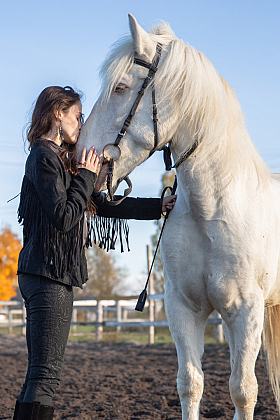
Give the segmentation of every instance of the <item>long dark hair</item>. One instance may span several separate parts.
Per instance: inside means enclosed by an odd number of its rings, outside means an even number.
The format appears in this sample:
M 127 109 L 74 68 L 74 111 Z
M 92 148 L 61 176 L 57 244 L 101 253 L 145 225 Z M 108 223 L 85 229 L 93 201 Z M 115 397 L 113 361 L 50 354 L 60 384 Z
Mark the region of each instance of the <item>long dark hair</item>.
M 66 111 L 77 102 L 81 101 L 82 95 L 69 86 L 64 87 L 56 86 L 50 86 L 43 90 L 38 97 L 33 110 L 31 123 L 27 130 L 27 139 L 29 142 L 29 148 L 31 148 L 37 140 L 45 135 L 52 128 L 54 113 L 56 111 Z M 61 157 L 68 172 L 75 174 L 78 172 L 75 160 L 74 158 L 76 153 L 76 145 L 62 144 L 63 149 L 61 153 Z

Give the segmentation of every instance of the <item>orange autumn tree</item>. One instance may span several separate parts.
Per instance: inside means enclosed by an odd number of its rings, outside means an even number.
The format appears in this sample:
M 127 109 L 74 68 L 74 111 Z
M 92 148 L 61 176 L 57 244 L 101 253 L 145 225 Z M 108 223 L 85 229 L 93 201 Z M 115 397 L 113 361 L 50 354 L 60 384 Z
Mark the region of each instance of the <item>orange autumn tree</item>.
M 21 242 L 18 238 L 9 228 L 5 227 L 0 232 L 0 300 L 9 300 L 16 295 L 15 286 L 16 277 L 17 269 L 17 265 L 19 253 L 22 246 Z

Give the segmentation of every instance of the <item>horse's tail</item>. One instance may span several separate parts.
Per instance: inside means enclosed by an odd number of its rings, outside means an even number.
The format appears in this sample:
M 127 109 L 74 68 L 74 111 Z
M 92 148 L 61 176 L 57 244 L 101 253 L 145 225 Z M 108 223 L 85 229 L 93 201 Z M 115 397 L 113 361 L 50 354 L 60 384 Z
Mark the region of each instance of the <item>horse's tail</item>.
M 263 344 L 266 355 L 268 373 L 271 385 L 275 396 L 279 411 L 280 411 L 280 304 L 275 306 L 265 308 L 265 317 L 263 335 Z

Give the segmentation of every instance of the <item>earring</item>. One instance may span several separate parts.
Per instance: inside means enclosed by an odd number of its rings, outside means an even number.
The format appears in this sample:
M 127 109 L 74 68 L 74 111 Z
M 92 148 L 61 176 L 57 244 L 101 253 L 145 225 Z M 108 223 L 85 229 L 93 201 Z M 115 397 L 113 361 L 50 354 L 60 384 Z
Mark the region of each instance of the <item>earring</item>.
M 62 127 L 61 121 L 60 119 L 60 122 L 59 133 L 62 144 L 64 141 L 64 139 Z

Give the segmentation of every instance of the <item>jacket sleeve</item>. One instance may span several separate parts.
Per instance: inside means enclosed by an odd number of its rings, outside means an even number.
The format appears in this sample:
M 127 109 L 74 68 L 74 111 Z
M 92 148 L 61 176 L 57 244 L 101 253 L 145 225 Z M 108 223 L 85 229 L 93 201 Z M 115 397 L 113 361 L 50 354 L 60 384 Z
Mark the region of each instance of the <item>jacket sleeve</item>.
M 65 181 L 65 170 L 64 165 L 60 162 L 58 157 L 53 158 L 45 155 L 40 157 L 34 164 L 32 174 L 33 172 L 32 180 L 37 194 L 49 218 L 54 226 L 61 231 L 66 232 L 76 225 L 81 218 L 86 208 L 88 200 L 92 193 L 97 176 L 96 174 L 86 169 L 81 169 L 78 175 L 72 178 L 70 186 L 66 191 Z
M 128 197 L 118 205 L 114 206 L 110 206 L 107 202 L 105 198 L 106 197 L 105 193 L 93 192 L 92 197 L 94 203 L 97 207 L 97 214 L 108 218 L 113 217 L 123 219 L 149 220 L 160 219 L 161 215 L 161 206 L 159 198 L 134 198 Z M 115 200 L 122 198 L 119 196 L 114 196 Z

